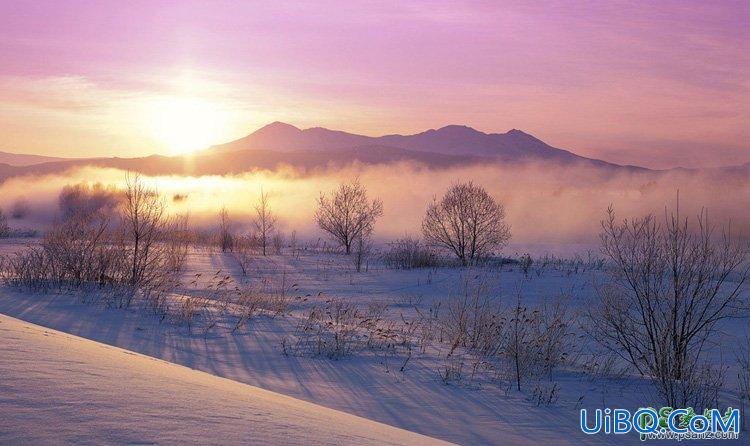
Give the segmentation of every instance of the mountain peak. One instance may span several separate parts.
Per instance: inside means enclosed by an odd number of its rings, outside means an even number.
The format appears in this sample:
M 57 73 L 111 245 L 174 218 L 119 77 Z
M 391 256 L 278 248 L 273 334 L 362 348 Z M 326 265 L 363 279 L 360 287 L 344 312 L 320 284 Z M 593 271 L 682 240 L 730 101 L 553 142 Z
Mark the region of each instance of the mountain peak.
M 296 126 L 279 121 L 275 121 L 271 123 L 264 126 L 255 132 L 254 133 L 262 132 L 264 133 L 271 132 L 275 133 L 282 132 L 294 133 L 302 131 Z
M 464 125 L 451 124 L 440 128 L 434 131 L 441 134 L 464 135 L 468 135 L 485 134 L 471 127 Z

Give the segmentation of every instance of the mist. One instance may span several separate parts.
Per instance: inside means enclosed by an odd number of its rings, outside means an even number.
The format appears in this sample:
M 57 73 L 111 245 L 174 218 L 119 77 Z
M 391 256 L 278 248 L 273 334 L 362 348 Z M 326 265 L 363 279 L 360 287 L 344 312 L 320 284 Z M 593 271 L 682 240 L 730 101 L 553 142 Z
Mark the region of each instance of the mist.
M 718 175 L 718 171 L 676 171 L 665 173 L 620 173 L 587 167 L 564 167 L 543 163 L 477 166 L 446 169 L 429 169 L 419 165 L 406 163 L 370 166 L 356 164 L 349 167 L 304 172 L 291 169 L 266 170 L 231 176 L 144 176 L 143 181 L 158 190 L 171 214 L 188 215 L 191 226 L 207 229 L 215 227 L 220 209 L 226 207 L 237 231 L 249 230 L 253 207 L 262 189 L 269 193 L 272 209 L 279 218 L 279 227 L 286 234 L 296 231 L 298 237 L 312 239 L 323 236 L 312 220 L 318 194 L 332 190 L 341 182 L 358 178 L 367 188 L 371 197 L 380 197 L 384 204 L 384 214 L 375 227 L 375 237 L 379 242 L 407 235 L 419 235 L 422 216 L 433 197 L 440 197 L 453 182 L 472 181 L 486 188 L 490 194 L 505 205 L 507 222 L 511 225 L 514 245 L 542 244 L 560 246 L 596 243 L 601 219 L 609 205 L 613 205 L 619 218 L 636 217 L 652 212 L 662 217 L 666 208 L 675 209 L 679 190 L 681 216 L 691 217 L 705 208 L 714 224 L 731 225 L 733 235 L 747 238 L 750 231 L 750 216 L 744 211 L 750 202 L 750 190 L 747 178 L 725 178 Z M 6 180 L 0 187 L 0 205 L 7 215 L 17 201 L 24 200 L 29 204 L 29 211 L 22 219 L 9 219 L 11 227 L 45 230 L 59 214 L 58 195 L 65 185 L 84 183 L 123 187 L 127 173 L 121 170 L 86 167 L 58 175 L 17 177 Z

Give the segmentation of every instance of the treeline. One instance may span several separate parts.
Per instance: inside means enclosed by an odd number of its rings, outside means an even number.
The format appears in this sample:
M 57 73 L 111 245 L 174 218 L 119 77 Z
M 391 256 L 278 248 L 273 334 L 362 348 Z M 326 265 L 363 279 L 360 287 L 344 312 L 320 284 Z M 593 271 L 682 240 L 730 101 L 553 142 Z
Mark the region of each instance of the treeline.
M 125 190 L 106 189 L 99 186 L 90 187 L 85 185 L 70 186 L 62 191 L 59 202 L 61 209 L 59 218 L 42 238 L 39 244 L 3 258 L 3 271 L 7 282 L 34 289 L 65 288 L 98 288 L 118 293 L 117 306 L 128 306 L 135 295 L 154 296 L 169 291 L 177 273 L 182 269 L 188 250 L 187 222 L 184 217 L 166 215 L 164 204 L 155 190 L 146 186 L 138 175 L 128 175 Z

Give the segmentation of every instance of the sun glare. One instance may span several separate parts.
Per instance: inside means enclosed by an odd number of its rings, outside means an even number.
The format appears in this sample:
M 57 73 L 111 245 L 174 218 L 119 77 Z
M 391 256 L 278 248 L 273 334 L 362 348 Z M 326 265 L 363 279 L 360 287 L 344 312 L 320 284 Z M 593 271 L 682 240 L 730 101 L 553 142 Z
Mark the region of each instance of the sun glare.
M 199 98 L 183 97 L 172 97 L 159 100 L 149 106 L 149 124 L 152 128 L 153 136 L 171 155 L 178 155 L 209 147 L 222 141 L 226 133 L 226 124 L 227 120 L 225 114 L 218 105 Z

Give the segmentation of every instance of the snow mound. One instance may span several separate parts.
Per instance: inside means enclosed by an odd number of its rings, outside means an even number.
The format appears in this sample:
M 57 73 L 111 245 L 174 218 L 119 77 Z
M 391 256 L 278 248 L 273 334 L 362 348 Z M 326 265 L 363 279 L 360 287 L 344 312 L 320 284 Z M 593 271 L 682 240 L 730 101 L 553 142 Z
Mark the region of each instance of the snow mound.
M 160 360 L 0 315 L 0 444 L 326 444 L 448 444 L 424 436 Z

